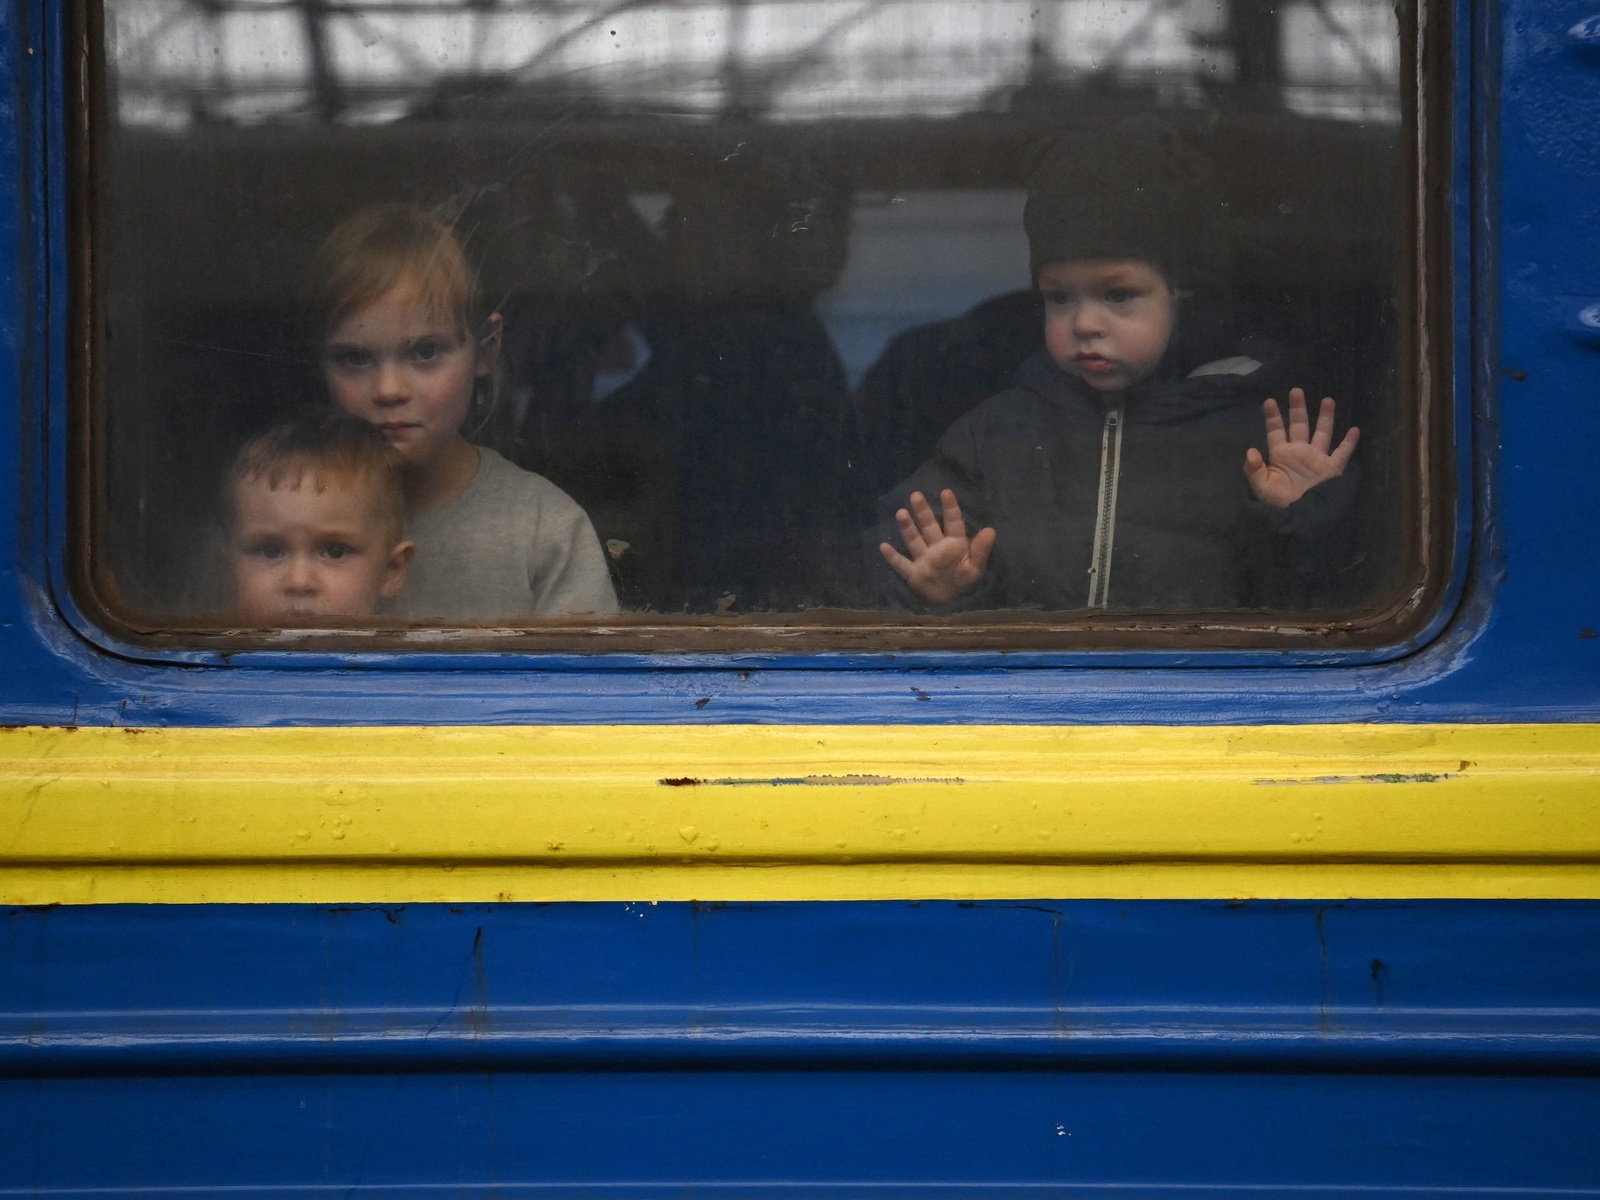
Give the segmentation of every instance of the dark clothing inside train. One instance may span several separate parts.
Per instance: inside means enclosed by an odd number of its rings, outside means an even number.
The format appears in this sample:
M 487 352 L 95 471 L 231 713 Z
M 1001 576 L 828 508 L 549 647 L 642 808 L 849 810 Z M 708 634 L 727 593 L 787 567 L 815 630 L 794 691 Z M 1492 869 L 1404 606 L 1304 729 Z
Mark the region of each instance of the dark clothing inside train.
M 1011 386 L 953 423 L 927 462 L 880 500 L 880 519 L 865 548 L 877 601 L 918 609 L 922 605 L 878 555 L 878 542 L 900 543 L 893 516 L 915 490 L 934 501 L 945 488 L 955 491 L 970 533 L 992 526 L 999 535 L 983 581 L 952 608 L 1078 610 L 1091 606 L 1092 566 L 1102 590 L 1094 605 L 1118 609 L 1189 611 L 1316 607 L 1351 563 L 1358 467 L 1316 487 L 1286 510 L 1266 505 L 1254 498 L 1241 470 L 1247 449 L 1264 445 L 1261 403 L 1268 396 L 1284 397 L 1292 380 L 1270 345 L 1251 342 L 1232 357 L 1180 378 L 1155 377 L 1121 394 L 1100 394 L 1060 369 L 1042 350 L 1019 368 Z
M 619 529 L 637 530 L 642 517 L 637 508 L 669 505 L 674 517 L 656 526 L 653 542 L 624 537 L 631 544 L 616 560 L 625 600 L 656 611 L 722 612 L 797 609 L 833 602 L 830 565 L 846 553 L 857 507 L 851 473 L 855 427 L 843 368 L 826 330 L 807 302 L 710 306 L 663 314 L 649 325 L 650 361 L 637 376 L 593 407 L 589 426 L 605 450 L 613 495 L 595 511 L 603 539 L 614 509 Z
M 524 464 L 551 477 L 586 508 L 611 556 L 620 600 L 627 609 L 705 614 L 802 609 L 841 601 L 835 579 L 850 574 L 854 542 L 878 488 L 859 474 L 858 433 L 844 366 L 816 308 L 816 297 L 835 282 L 848 253 L 849 194 L 799 160 L 764 158 L 749 152 L 701 164 L 704 170 L 669 181 L 670 200 L 656 232 L 626 221 L 626 209 L 609 205 L 611 261 L 584 288 L 608 291 L 608 301 L 590 314 L 617 355 L 589 354 L 576 405 L 567 385 L 554 421 L 544 385 L 553 372 L 570 372 L 571 358 L 553 354 L 576 335 L 549 342 L 519 334 L 526 349 L 512 368 L 531 405 L 523 420 Z
M 1042 345 L 1042 307 L 1036 290 L 1028 289 L 991 297 L 956 318 L 915 327 L 894 336 L 862 378 L 856 396 L 864 446 L 864 461 L 873 497 L 882 494 L 928 459 L 942 434 L 961 416 L 983 400 L 1005 388 L 1020 365 Z

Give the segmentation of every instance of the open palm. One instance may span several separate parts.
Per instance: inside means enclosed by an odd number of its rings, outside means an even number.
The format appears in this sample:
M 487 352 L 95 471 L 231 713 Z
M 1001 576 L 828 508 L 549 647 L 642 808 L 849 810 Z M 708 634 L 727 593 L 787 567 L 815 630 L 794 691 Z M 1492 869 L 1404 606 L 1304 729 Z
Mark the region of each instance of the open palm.
M 1352 426 L 1337 447 L 1331 447 L 1336 408 L 1334 399 L 1326 396 L 1321 402 L 1315 429 L 1311 430 L 1304 391 L 1296 387 L 1289 392 L 1289 414 L 1287 428 L 1275 398 L 1266 400 L 1263 406 L 1267 449 L 1265 459 L 1256 448 L 1248 450 L 1244 470 L 1251 489 L 1261 501 L 1285 509 L 1316 485 L 1343 474 L 1359 439 L 1359 430 Z
M 997 536 L 995 530 L 988 527 L 969 539 L 955 492 L 945 488 L 940 497 L 943 513 L 943 524 L 920 491 L 911 493 L 908 509 L 900 509 L 895 517 L 909 556 L 900 554 L 888 541 L 879 545 L 884 559 L 926 604 L 944 604 L 971 590 L 982 579 Z

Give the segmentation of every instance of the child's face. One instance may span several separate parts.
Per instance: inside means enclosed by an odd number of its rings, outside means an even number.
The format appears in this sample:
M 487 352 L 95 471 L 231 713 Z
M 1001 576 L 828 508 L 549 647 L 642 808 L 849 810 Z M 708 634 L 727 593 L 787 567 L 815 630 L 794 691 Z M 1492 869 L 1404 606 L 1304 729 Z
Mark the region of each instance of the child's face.
M 394 540 L 392 521 L 385 518 L 373 488 L 361 479 L 305 471 L 294 487 L 284 481 L 275 489 L 262 477 L 237 481 L 233 491 L 235 519 L 229 548 L 238 610 L 244 618 L 271 624 L 288 624 L 308 618 L 371 616 L 378 600 L 398 592 L 413 553 L 412 542 Z
M 1161 360 L 1174 330 L 1174 293 L 1158 268 L 1138 260 L 1094 260 L 1053 261 L 1040 270 L 1038 283 L 1045 305 L 1045 343 L 1050 356 L 1061 368 L 1102 392 L 1127 389 L 1150 374 Z
M 476 379 L 490 371 L 490 360 L 458 326 L 455 317 L 434 312 L 417 288 L 404 282 L 374 303 L 349 315 L 330 330 L 323 347 L 323 372 L 336 403 L 345 411 L 380 427 L 409 470 L 428 471 L 458 439 L 470 406 Z

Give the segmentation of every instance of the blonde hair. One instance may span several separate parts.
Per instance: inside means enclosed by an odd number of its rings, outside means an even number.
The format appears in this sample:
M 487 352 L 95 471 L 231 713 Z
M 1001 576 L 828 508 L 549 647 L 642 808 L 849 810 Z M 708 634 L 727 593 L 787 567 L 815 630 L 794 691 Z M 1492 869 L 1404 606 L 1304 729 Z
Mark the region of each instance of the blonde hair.
M 432 314 L 452 320 L 461 334 L 471 336 L 478 319 L 478 280 L 455 235 L 443 221 L 418 207 L 388 203 L 363 210 L 341 223 L 326 239 L 312 263 L 309 293 L 318 341 L 343 319 L 381 299 L 404 282 L 416 287 Z
M 283 487 L 295 491 L 309 479 L 317 490 L 324 490 L 330 478 L 369 482 L 375 511 L 396 544 L 403 534 L 405 508 L 400 456 L 377 427 L 361 419 L 329 409 L 306 409 L 287 421 L 248 441 L 237 454 L 224 480 L 224 510 L 230 527 L 237 519 L 235 488 L 241 484 L 263 480 L 272 491 Z

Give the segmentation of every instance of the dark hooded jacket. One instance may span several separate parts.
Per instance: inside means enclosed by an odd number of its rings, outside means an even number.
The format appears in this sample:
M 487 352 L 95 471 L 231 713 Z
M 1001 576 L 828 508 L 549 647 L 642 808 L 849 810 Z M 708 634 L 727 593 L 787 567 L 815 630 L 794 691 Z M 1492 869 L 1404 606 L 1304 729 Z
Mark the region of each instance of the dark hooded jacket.
M 970 533 L 993 526 L 998 536 L 984 580 L 950 608 L 957 610 L 1016 608 L 1200 611 L 1316 608 L 1352 555 L 1356 465 L 1318 486 L 1285 510 L 1255 500 L 1242 470 L 1248 448 L 1266 449 L 1261 402 L 1270 395 L 1286 405 L 1287 379 L 1269 348 L 1248 344 L 1235 356 L 1208 363 L 1182 377 L 1154 378 L 1119 394 L 1101 394 L 1061 369 L 1041 350 L 1019 367 L 1012 388 L 988 399 L 956 421 L 941 439 L 932 458 L 883 498 L 870 552 L 883 540 L 904 551 L 892 514 L 917 490 L 937 509 L 941 489 L 954 490 Z M 925 607 L 878 556 L 879 599 L 909 607 Z

